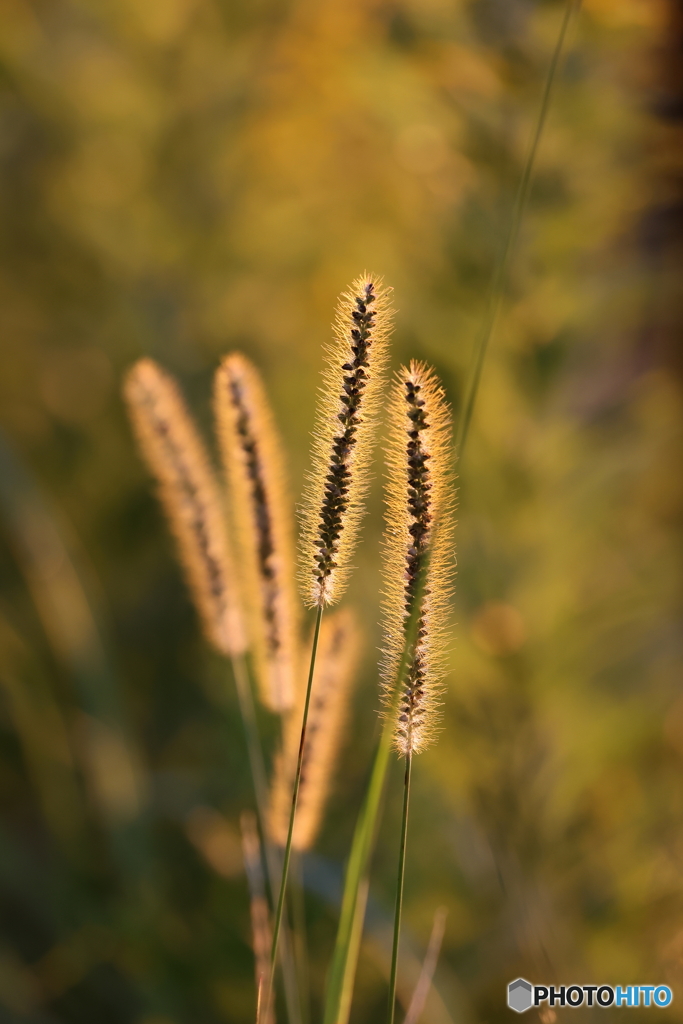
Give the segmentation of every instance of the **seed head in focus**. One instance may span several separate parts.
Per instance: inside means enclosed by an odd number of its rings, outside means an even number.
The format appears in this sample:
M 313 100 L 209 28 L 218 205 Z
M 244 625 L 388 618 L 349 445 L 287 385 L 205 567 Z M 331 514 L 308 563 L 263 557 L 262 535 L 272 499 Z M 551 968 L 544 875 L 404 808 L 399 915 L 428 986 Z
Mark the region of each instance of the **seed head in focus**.
M 443 389 L 432 369 L 415 361 L 398 372 L 389 400 L 389 439 L 387 450 L 386 525 L 384 544 L 384 646 L 382 668 L 383 703 L 388 709 L 394 709 L 394 686 L 406 638 L 406 628 L 415 603 L 421 567 L 429 556 L 426 580 L 421 598 L 414 649 L 402 685 L 396 714 L 394 740 L 397 750 L 404 755 L 421 752 L 433 738 L 438 719 L 439 689 L 446 640 L 445 629 L 455 567 L 453 540 L 453 498 L 451 420 Z
M 368 483 L 368 473 L 387 357 L 392 315 L 388 291 L 379 278 L 364 273 L 339 300 L 334 327 L 334 340 L 328 351 L 314 433 L 313 463 L 302 505 L 302 566 L 300 575 L 305 603 L 313 608 L 333 604 L 342 596 L 350 573 L 350 560 L 358 535 Z

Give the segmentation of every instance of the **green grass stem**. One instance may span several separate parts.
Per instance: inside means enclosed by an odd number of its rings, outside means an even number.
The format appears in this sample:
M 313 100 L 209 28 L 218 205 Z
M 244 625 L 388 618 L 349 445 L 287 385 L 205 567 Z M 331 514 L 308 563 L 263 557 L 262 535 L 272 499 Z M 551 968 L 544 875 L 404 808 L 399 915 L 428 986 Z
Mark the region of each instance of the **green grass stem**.
M 252 689 L 246 658 L 242 655 L 236 655 L 231 660 L 240 711 L 244 728 L 257 812 L 263 844 L 270 893 L 273 902 L 280 886 L 281 870 L 278 856 L 269 836 L 267 815 L 268 801 L 267 778 L 257 721 Z M 304 1024 L 301 1009 L 301 1001 L 289 927 L 284 923 L 282 948 L 282 965 L 283 985 L 288 1016 L 292 1024 Z
M 298 988 L 301 998 L 301 1016 L 302 1024 L 310 1024 L 310 980 L 306 923 L 305 891 L 303 854 L 296 849 L 292 851 L 290 894 L 291 900 L 290 904 L 295 960 L 297 972 Z
M 412 753 L 407 753 L 405 760 L 404 792 L 396 895 L 391 967 L 389 984 L 388 1011 L 387 1019 L 389 1024 L 394 1024 L 396 995 L 396 986 L 403 898 L 407 834 L 410 794 L 412 762 Z
M 266 1015 L 270 1008 L 272 1001 L 279 940 L 284 910 L 288 875 L 292 849 L 292 841 L 301 776 L 307 724 L 315 665 L 323 611 L 322 604 L 317 610 L 303 715 L 298 757 L 293 789 L 287 839 L 285 847 L 279 894 L 275 916 L 271 953 L 271 972 L 263 1003 Z
M 326 993 L 324 1024 L 344 1024 L 348 1021 L 368 892 L 367 876 L 378 827 L 391 754 L 395 724 L 394 717 L 400 697 L 402 683 L 411 660 L 417 635 L 419 617 L 430 558 L 427 551 L 418 576 L 413 605 L 406 627 L 405 642 L 395 681 L 392 704 L 385 718 L 366 794 L 356 826 L 346 872 L 340 919 Z

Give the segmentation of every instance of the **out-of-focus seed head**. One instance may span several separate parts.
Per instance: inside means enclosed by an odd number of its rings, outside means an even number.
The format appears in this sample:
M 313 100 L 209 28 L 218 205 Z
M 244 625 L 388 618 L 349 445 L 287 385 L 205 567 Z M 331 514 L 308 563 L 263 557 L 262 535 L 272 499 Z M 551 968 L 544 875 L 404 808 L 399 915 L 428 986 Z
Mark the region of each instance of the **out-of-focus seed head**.
M 332 777 L 347 720 L 349 705 L 360 652 L 360 632 L 355 615 L 348 609 L 341 609 L 322 620 L 310 706 L 293 838 L 293 846 L 300 851 L 311 848 L 317 835 L 332 781 Z M 284 846 L 286 840 L 300 737 L 304 695 L 286 721 L 282 754 L 277 758 L 271 796 L 270 828 L 275 841 Z
M 245 633 L 235 585 L 234 566 L 227 535 L 219 488 L 202 442 L 174 380 L 151 359 L 141 359 L 130 369 L 125 382 L 124 394 L 141 451 L 159 486 L 159 497 L 175 538 L 187 581 L 207 638 L 222 653 L 232 655 L 242 653 L 246 647 Z
M 219 442 L 230 493 L 230 506 L 237 528 L 241 571 L 251 637 L 262 702 L 273 711 L 282 713 L 292 706 L 295 689 L 295 674 L 298 664 L 299 606 L 295 583 L 295 567 L 293 509 L 287 485 L 283 451 L 262 381 L 255 367 L 240 353 L 230 353 L 222 362 L 215 379 L 214 403 Z

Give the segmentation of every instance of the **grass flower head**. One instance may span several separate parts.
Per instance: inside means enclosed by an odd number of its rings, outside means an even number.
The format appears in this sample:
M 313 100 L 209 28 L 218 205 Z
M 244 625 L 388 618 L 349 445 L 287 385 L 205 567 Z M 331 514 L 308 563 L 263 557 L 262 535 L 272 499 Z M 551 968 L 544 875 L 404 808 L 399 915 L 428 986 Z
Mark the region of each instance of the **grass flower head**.
M 334 327 L 335 338 L 327 353 L 328 358 L 314 432 L 313 465 L 303 502 L 302 529 L 303 563 L 301 577 L 304 599 L 308 606 L 320 607 L 334 603 L 342 596 L 350 571 L 350 558 L 357 538 L 368 481 L 368 469 L 387 355 L 392 313 L 387 290 L 378 278 L 364 273 L 339 300 Z
M 207 638 L 218 650 L 227 655 L 241 654 L 246 648 L 244 629 L 234 582 L 234 565 L 228 542 L 219 489 L 205 449 L 174 380 L 151 359 L 142 359 L 131 368 L 125 381 L 124 394 L 142 453 L 159 486 L 159 497 L 175 538 L 189 587 Z
M 394 743 L 403 756 L 423 751 L 433 737 L 438 717 L 439 687 L 445 643 L 445 624 L 454 571 L 453 526 L 451 419 L 443 390 L 434 372 L 422 363 L 413 362 L 399 371 L 391 393 L 389 411 L 390 436 L 387 451 L 384 626 L 383 701 L 388 708 L 395 708 L 393 688 L 405 641 L 406 627 L 414 606 L 420 571 L 429 552 L 429 563 L 418 616 L 415 644 L 402 686 L 396 713 Z
M 230 504 L 237 528 L 242 576 L 245 581 L 244 593 L 249 615 L 250 633 L 263 702 L 273 711 L 281 713 L 292 706 L 295 689 L 295 673 L 298 663 L 299 606 L 295 583 L 294 535 L 292 505 L 288 491 L 281 444 L 261 379 L 255 367 L 240 353 L 231 353 L 223 361 L 216 374 L 214 400 L 219 442 L 230 490 Z

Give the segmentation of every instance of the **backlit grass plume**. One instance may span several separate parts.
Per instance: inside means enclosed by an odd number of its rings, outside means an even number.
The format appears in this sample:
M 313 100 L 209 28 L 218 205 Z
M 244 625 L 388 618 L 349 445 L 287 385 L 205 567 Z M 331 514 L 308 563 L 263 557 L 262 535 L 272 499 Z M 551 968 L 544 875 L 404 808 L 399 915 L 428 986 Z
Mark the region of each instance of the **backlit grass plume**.
M 400 370 L 391 392 L 388 415 L 390 433 L 387 454 L 384 623 L 383 700 L 396 716 L 394 746 L 404 755 L 419 753 L 430 743 L 438 715 L 438 696 L 445 637 L 444 630 L 455 565 L 453 547 L 451 418 L 442 387 L 432 369 L 415 361 Z M 404 678 L 397 708 L 392 687 L 405 643 L 405 631 L 413 606 L 421 566 L 429 549 L 429 563 L 421 601 L 413 655 Z
M 295 578 L 293 514 L 285 479 L 284 458 L 276 428 L 259 374 L 250 362 L 239 352 L 226 356 L 216 374 L 214 400 L 219 442 L 230 490 L 231 506 L 238 532 L 241 578 L 245 580 L 244 594 L 249 612 L 250 631 L 263 702 L 273 711 L 282 712 L 291 707 L 294 698 L 296 669 L 298 665 L 298 638 L 299 620 Z
M 323 374 L 324 382 L 314 430 L 313 467 L 303 501 L 302 532 L 303 563 L 301 576 L 304 599 L 308 606 L 320 607 L 334 603 L 343 593 L 350 570 L 349 562 L 357 536 L 368 479 L 368 467 L 387 354 L 392 312 L 387 291 L 380 280 L 364 273 L 339 300 L 334 327 L 335 340 L 327 351 L 327 364 Z
M 364 273 L 340 299 L 334 326 L 335 339 L 328 351 L 328 358 L 314 432 L 313 468 L 304 497 L 302 520 L 302 560 L 301 576 L 304 599 L 309 606 L 317 608 L 308 676 L 301 718 L 301 729 L 293 781 L 287 837 L 284 848 L 282 878 L 274 920 L 270 978 L 266 1005 L 270 1005 L 298 801 L 310 703 L 323 610 L 341 597 L 350 571 L 349 561 L 357 536 L 368 479 L 368 469 L 387 353 L 391 314 L 387 291 L 380 280 Z
M 176 540 L 187 580 L 207 638 L 222 653 L 235 656 L 245 651 L 245 638 L 242 620 L 234 585 L 234 567 L 228 542 L 218 486 L 203 445 L 174 380 L 151 359 L 142 359 L 131 368 L 125 381 L 124 394 L 142 453 L 152 473 L 159 483 L 159 497 Z
M 346 723 L 352 687 L 360 651 L 360 636 L 356 616 L 348 609 L 343 609 L 323 620 L 321 630 L 306 735 L 297 810 L 292 842 L 297 850 L 306 850 L 313 846 L 321 821 Z M 270 824 L 273 839 L 284 847 L 287 837 L 293 783 L 299 745 L 302 709 L 301 701 L 287 719 L 283 741 L 283 751 L 277 760 L 272 790 Z

